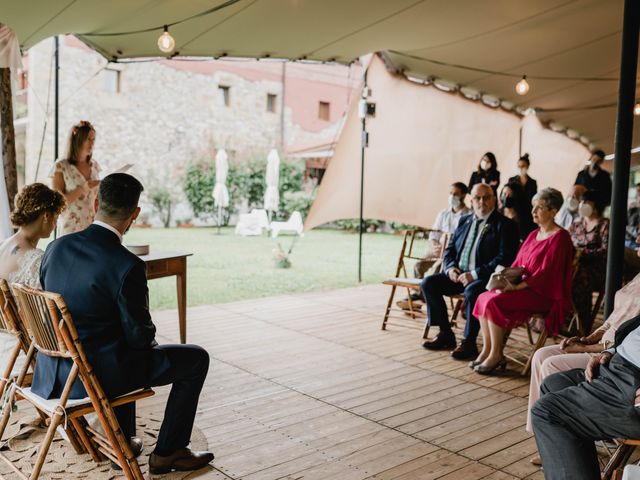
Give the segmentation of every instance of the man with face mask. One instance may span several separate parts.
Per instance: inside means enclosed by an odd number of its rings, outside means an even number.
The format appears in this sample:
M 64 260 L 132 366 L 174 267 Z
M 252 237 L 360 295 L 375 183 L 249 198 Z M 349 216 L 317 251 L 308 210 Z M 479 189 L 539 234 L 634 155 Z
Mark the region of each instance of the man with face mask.
M 577 185 L 577 184 L 572 187 L 571 193 L 567 196 L 563 205 L 556 215 L 555 220 L 556 223 L 565 229 L 568 229 L 579 217 L 579 212 L 578 210 L 582 194 L 588 190 L 582 185 Z
M 467 187 L 463 182 L 456 182 L 451 185 L 448 200 L 448 207 L 439 212 L 431 229 L 441 231 L 442 233 L 431 232 L 429 236 L 429 244 L 428 251 L 424 258 L 416 262 L 414 266 L 414 274 L 415 278 L 423 278 L 426 273 L 431 270 L 440 254 L 442 246 L 441 242 L 443 233 L 447 234 L 452 234 L 456 229 L 461 218 L 471 212 L 465 202 L 466 196 L 468 192 Z M 421 293 L 415 293 L 411 295 L 412 305 L 416 308 L 421 308 L 423 299 Z M 404 310 L 410 310 L 410 305 L 406 298 L 396 302 L 397 306 Z
M 85 230 L 64 236 L 49 245 L 44 255 L 40 272 L 43 289 L 60 294 L 64 297 L 90 364 L 108 397 L 113 398 L 144 387 L 173 384 L 156 446 L 149 459 L 150 473 L 155 474 L 167 473 L 173 469 L 195 470 L 203 467 L 214 459 L 211 452 L 193 452 L 188 448 L 200 392 L 209 368 L 209 354 L 196 345 L 158 345 L 155 339 L 155 327 L 148 311 L 148 293 L 145 262 L 122 246 L 122 237 L 141 212 L 138 203 L 143 187 L 134 177 L 123 173 L 115 173 L 103 178 L 99 188 L 95 221 Z M 48 357 L 38 354 L 31 391 L 47 399 L 60 397 L 71 368 L 70 359 Z M 135 403 L 113 408 L 121 429 L 136 456 L 142 452 L 142 442 L 135 436 L 136 426 Z M 87 394 L 81 382 L 77 380 L 71 390 L 70 398 L 85 398 Z
M 592 154 L 586 167 L 578 173 L 574 183 L 577 185 L 583 185 L 586 189 L 595 191 L 598 195 L 600 204 L 607 206 L 611 203 L 612 183 L 610 174 L 601 168 L 603 162 L 606 154 L 601 150 L 595 150 Z

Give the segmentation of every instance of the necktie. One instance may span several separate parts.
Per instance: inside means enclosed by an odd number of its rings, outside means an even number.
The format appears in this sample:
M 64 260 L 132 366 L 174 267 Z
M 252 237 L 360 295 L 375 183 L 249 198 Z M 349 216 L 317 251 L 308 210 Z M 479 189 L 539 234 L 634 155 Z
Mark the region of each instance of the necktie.
M 471 255 L 475 242 L 480 224 L 480 220 L 475 217 L 471 226 L 470 231 L 466 239 L 460 259 L 459 266 L 461 271 L 464 272 L 468 271 L 470 260 Z

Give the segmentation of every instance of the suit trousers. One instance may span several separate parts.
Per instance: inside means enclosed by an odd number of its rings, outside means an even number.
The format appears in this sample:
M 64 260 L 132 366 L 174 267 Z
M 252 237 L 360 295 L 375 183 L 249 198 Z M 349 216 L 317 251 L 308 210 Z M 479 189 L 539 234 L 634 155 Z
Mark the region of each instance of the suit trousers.
M 444 273 L 429 276 L 424 279 L 421 285 L 421 290 L 427 306 L 428 320 L 430 326 L 434 325 L 439 327 L 441 332 L 447 335 L 453 335 L 449 321 L 448 313 L 446 303 L 444 296 L 464 293 L 465 312 L 467 320 L 464 333 L 464 337 L 467 341 L 475 343 L 480 329 L 479 321 L 472 313 L 478 296 L 485 291 L 486 281 L 481 279 L 471 282 L 465 287 L 460 283 L 454 282 Z
M 640 438 L 640 409 L 634 407 L 636 390 L 640 387 L 640 370 L 616 353 L 607 365 L 600 367 L 598 376 L 590 383 L 586 382 L 583 369 L 575 369 L 551 375 L 544 380 L 541 387 L 542 395 L 531 411 L 534 434 L 544 468 L 545 480 L 600 480 L 599 466 L 594 441 L 618 438 Z
M 181 448 L 185 447 L 189 444 L 197 408 L 200 393 L 209 368 L 209 354 L 201 347 L 194 345 L 169 344 L 153 347 L 164 351 L 170 363 L 169 369 L 162 374 L 151 378 L 148 385 L 141 385 L 140 387 L 153 387 L 171 384 L 171 389 L 167 403 L 155 450 L 156 454 L 166 456 Z M 135 403 L 113 408 L 125 438 L 135 437 L 136 427 L 136 420 Z

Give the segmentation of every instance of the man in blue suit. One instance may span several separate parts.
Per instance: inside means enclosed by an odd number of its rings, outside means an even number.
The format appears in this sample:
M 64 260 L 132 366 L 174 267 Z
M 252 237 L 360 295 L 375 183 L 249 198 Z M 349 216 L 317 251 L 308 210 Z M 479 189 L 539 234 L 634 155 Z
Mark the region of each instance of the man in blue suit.
M 436 338 L 423 344 L 424 348 L 434 350 L 453 349 L 452 357 L 459 360 L 475 358 L 478 354 L 476 342 L 479 331 L 479 321 L 472 314 L 476 299 L 484 291 L 489 278 L 497 265 L 510 266 L 516 256 L 519 245 L 518 229 L 515 222 L 505 217 L 496 210 L 496 198 L 491 186 L 484 184 L 476 184 L 473 188 L 471 194 L 473 213 L 461 219 L 445 251 L 443 265 L 443 273 L 429 276 L 423 280 L 421 288 L 428 310 L 428 321 L 430 325 L 438 326 L 440 330 Z M 462 343 L 459 347 L 450 325 L 444 295 L 463 294 L 467 322 Z
M 208 371 L 209 355 L 203 348 L 193 345 L 159 345 L 155 340 L 156 329 L 150 317 L 145 263 L 122 245 L 122 238 L 140 213 L 138 203 L 143 187 L 134 177 L 123 173 L 108 175 L 100 184 L 95 221 L 86 230 L 62 237 L 49 245 L 44 255 L 40 272 L 43 289 L 61 294 L 66 301 L 89 361 L 107 396 L 112 398 L 140 388 L 172 384 L 156 447 L 149 460 L 151 474 L 159 474 L 175 470 L 193 470 L 201 468 L 214 459 L 211 452 L 193 452 L 188 448 L 200 392 Z M 71 367 L 70 360 L 38 355 L 32 386 L 33 391 L 44 398 L 56 398 L 60 396 Z M 135 454 L 142 452 L 142 443 L 135 435 L 135 402 L 114 409 L 125 437 L 130 439 Z M 85 398 L 87 393 L 78 379 L 72 389 L 71 398 Z

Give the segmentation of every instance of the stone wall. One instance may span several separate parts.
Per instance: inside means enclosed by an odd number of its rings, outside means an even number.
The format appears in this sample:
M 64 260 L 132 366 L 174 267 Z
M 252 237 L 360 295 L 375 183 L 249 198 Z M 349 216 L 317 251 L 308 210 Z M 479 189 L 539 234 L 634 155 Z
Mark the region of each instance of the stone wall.
M 208 74 L 173 68 L 161 62 L 114 64 L 106 68 L 119 70 L 120 91 L 116 93 L 106 89 L 105 59 L 85 47 L 79 47 L 63 41 L 61 45 L 59 158 L 64 155 L 69 129 L 78 120 L 89 120 L 96 128 L 97 136 L 93 154 L 106 173 L 128 163 L 135 164 L 132 172 L 148 186 L 163 185 L 170 189 L 180 204 L 174 218 L 189 216 L 181 189 L 183 171 L 190 162 L 213 157 L 217 148 L 226 148 L 232 161 L 255 156 L 265 156 L 270 148 L 278 148 L 281 152 L 291 145 L 322 143 L 336 138 L 341 122 L 338 115 L 322 129 L 307 130 L 292 120 L 296 104 L 287 106 L 281 119 L 282 80 L 273 75 L 240 75 L 236 64 L 231 72 L 218 69 Z M 53 147 L 53 87 L 52 64 L 53 40 L 47 40 L 29 49 L 29 70 L 28 121 L 26 135 L 26 183 L 46 180 L 55 157 Z M 230 106 L 222 105 L 219 98 L 218 85 L 230 86 Z M 267 112 L 267 94 L 277 94 L 276 112 Z M 341 88 L 346 102 L 333 108 L 344 110 L 351 86 L 346 83 Z M 282 121 L 284 121 L 285 145 L 281 145 Z M 345 67 L 336 67 L 335 77 L 342 75 Z

